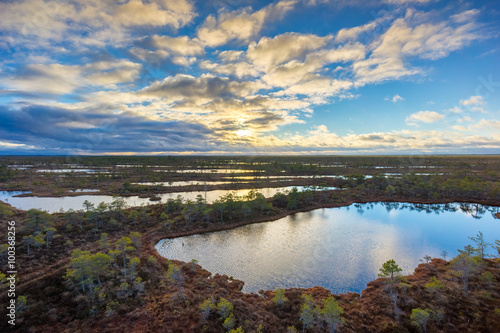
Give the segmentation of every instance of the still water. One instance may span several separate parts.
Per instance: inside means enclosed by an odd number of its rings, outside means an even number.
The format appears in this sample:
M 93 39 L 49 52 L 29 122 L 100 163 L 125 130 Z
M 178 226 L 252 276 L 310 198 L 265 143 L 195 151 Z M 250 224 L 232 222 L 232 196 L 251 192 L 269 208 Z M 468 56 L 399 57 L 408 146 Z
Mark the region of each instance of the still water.
M 14 207 L 24 210 L 28 210 L 33 208 L 38 209 L 45 210 L 51 213 L 62 211 L 67 211 L 70 209 L 76 210 L 83 209 L 83 202 L 87 200 L 96 206 L 101 202 L 110 203 L 114 200 L 113 196 L 107 195 L 86 195 L 59 197 L 16 197 L 16 195 L 30 192 L 12 191 L 0 191 L 0 200 L 8 203 Z M 151 204 L 164 203 L 170 198 L 176 199 L 178 195 L 182 196 L 185 200 L 195 200 L 199 194 L 205 199 L 205 192 L 191 191 L 193 192 L 180 192 L 157 194 L 162 200 L 153 202 L 146 198 L 140 198 L 136 196 L 123 197 L 128 207 L 132 207 Z M 234 193 L 239 196 L 245 196 L 251 189 L 241 189 L 239 190 L 215 190 L 206 192 L 207 203 L 211 203 L 223 196 L 229 193 Z M 294 187 L 264 188 L 256 189 L 266 197 L 271 197 L 277 193 L 292 189 Z M 300 191 L 303 187 L 297 186 Z
M 322 209 L 291 215 L 276 221 L 250 225 L 226 231 L 162 240 L 155 247 L 166 258 L 187 261 L 196 259 L 201 266 L 213 273 L 224 274 L 245 281 L 244 292 L 253 292 L 280 288 L 321 286 L 335 293 L 349 292 L 361 292 L 369 281 L 376 279 L 382 263 L 393 258 L 405 274 L 411 274 L 423 256 L 441 257 L 442 250 L 448 251 L 448 259 L 456 255 L 458 249 L 471 242 L 468 238 L 482 231 L 489 242 L 500 239 L 500 220 L 495 219 L 491 211 L 478 212 L 473 209 L 465 213 L 458 204 L 446 205 L 418 206 L 407 204 L 378 204 L 357 204 L 346 207 Z

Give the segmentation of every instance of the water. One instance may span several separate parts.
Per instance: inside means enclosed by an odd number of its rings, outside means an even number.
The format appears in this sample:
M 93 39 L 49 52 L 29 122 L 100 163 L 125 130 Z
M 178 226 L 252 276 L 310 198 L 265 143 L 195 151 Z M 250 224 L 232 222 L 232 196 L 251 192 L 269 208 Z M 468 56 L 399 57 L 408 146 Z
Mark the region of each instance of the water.
M 487 241 L 492 242 L 500 237 L 500 220 L 495 220 L 491 212 L 486 211 L 474 218 L 471 213 L 444 211 L 445 205 L 427 206 L 429 212 L 412 209 L 410 205 L 399 205 L 399 209 L 391 209 L 381 204 L 358 204 L 347 207 L 323 209 L 291 215 L 276 221 L 250 225 L 226 231 L 162 240 L 155 247 L 166 258 L 187 261 L 196 259 L 202 267 L 214 273 L 226 274 L 246 282 L 243 291 L 252 292 L 282 288 L 322 286 L 335 293 L 360 292 L 366 288 L 366 284 L 376 278 L 383 263 L 392 258 L 403 270 L 403 274 L 411 274 L 423 256 L 441 257 L 442 250 L 448 251 L 448 259 L 456 255 L 458 249 L 471 242 L 468 238 L 482 231 Z M 437 214 L 431 209 L 438 209 Z
M 197 181 L 182 181 L 160 182 L 144 182 L 132 183 L 132 185 L 136 185 L 155 186 L 159 185 L 164 186 L 180 186 L 201 185 L 205 185 L 205 181 L 195 180 Z M 225 181 L 206 181 L 206 185 L 220 185 L 231 184 L 231 182 Z
M 30 192 L 10 191 L 0 191 L 0 200 L 6 202 L 19 209 L 26 210 L 34 208 L 48 211 L 49 213 L 60 212 L 61 210 L 66 211 L 70 209 L 76 210 L 83 209 L 83 202 L 87 200 L 96 206 L 101 202 L 110 203 L 114 200 L 113 196 L 107 195 L 85 195 L 58 197 L 14 197 L 17 195 Z M 159 202 L 165 202 L 170 198 L 176 199 L 179 194 L 186 200 L 196 200 L 197 195 L 201 195 L 205 199 L 205 191 L 193 191 L 191 192 L 178 192 L 159 194 L 155 194 L 163 199 Z M 242 189 L 240 190 L 214 190 L 206 192 L 206 198 L 208 203 L 212 203 L 220 197 L 229 193 L 235 193 L 239 196 L 245 196 L 251 189 Z M 127 197 L 123 197 L 127 205 L 132 207 L 151 204 L 157 204 L 158 201 L 150 202 L 149 197 L 145 198 L 140 198 L 137 196 L 131 196 Z M 275 194 L 286 190 L 290 190 L 294 187 L 262 188 L 257 190 L 266 197 L 271 197 Z M 298 186 L 299 191 L 303 188 Z

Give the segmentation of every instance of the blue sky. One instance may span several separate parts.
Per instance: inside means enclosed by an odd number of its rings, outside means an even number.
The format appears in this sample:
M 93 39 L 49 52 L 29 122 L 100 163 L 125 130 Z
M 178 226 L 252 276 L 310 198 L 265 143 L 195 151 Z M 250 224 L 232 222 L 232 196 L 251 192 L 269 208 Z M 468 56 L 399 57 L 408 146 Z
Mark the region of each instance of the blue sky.
M 394 0 L 367 1 L 349 0 L 286 0 L 276 1 L 230 0 L 197 1 L 185 0 L 50 1 L 36 0 L 6 1 L 0 2 L 0 154 L 409 154 L 500 153 L 500 6 L 494 1 Z

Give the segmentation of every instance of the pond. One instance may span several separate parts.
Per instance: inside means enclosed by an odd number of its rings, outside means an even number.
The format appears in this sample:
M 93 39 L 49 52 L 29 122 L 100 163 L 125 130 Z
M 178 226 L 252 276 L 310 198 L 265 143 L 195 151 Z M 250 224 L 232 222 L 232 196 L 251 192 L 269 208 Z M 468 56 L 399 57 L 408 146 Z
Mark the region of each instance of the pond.
M 480 206 L 462 205 L 462 211 L 459 204 L 418 206 L 409 204 L 357 204 L 346 207 L 322 209 L 291 215 L 276 221 L 249 225 L 229 230 L 160 241 L 155 247 L 162 256 L 188 262 L 195 258 L 201 266 L 213 273 L 224 274 L 245 281 L 243 292 L 255 292 L 281 288 L 322 286 L 335 293 L 352 292 L 361 292 L 369 282 L 377 278 L 381 264 L 393 258 L 405 274 L 411 274 L 425 255 L 440 257 L 443 250 L 448 251 L 448 259 L 458 254 L 456 250 L 472 242 L 467 238 L 482 231 L 487 241 L 492 242 L 500 237 L 500 220 L 494 218 L 493 213 Z
M 113 196 L 107 195 L 85 195 L 58 197 L 14 197 L 17 195 L 30 192 L 12 191 L 0 191 L 0 200 L 6 202 L 19 209 L 28 210 L 34 208 L 48 211 L 49 213 L 60 212 L 61 210 L 66 211 L 70 209 L 76 210 L 83 209 L 83 202 L 87 200 L 96 206 L 101 202 L 110 203 L 114 200 Z M 205 191 L 193 191 L 189 192 L 179 192 L 156 194 L 163 200 L 151 202 L 148 198 L 141 198 L 137 196 L 133 196 L 123 197 L 128 207 L 131 207 L 153 204 L 157 204 L 160 202 L 165 202 L 170 198 L 176 199 L 179 194 L 186 200 L 195 200 L 198 195 L 205 196 Z M 251 189 L 241 189 L 239 190 L 214 190 L 206 192 L 206 197 L 208 204 L 229 193 L 235 193 L 239 196 L 245 196 Z M 264 188 L 256 189 L 266 197 L 271 197 L 275 194 L 286 190 L 290 190 L 294 187 L 288 187 Z M 303 187 L 297 186 L 300 191 Z

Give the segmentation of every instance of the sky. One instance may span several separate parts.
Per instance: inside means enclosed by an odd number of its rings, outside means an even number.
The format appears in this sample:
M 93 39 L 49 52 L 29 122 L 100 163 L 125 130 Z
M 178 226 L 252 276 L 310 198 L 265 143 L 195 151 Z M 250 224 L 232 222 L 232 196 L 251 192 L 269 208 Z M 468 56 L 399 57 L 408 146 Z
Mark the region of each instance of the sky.
M 404 154 L 500 154 L 500 5 L 497 1 L 391 0 L 295 0 L 267 1 L 245 0 L 109 0 L 1 0 L 0 5 L 0 154 L 111 155 L 196 155 L 267 154 L 271 155 Z

